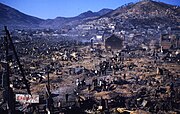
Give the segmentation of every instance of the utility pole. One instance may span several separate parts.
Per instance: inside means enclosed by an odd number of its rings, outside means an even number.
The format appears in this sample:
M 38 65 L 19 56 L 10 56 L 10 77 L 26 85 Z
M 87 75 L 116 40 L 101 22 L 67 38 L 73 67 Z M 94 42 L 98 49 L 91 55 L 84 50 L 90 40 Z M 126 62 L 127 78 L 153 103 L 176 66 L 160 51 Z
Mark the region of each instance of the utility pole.
M 5 63 L 4 61 L 5 67 L 5 72 L 3 74 L 3 86 L 4 90 L 3 94 L 4 100 L 7 106 L 7 108 L 8 114 L 12 114 L 15 110 L 15 108 L 13 104 L 14 104 L 13 101 L 13 96 L 14 98 L 12 88 L 10 86 L 10 78 L 9 80 L 10 76 L 10 67 L 9 65 L 10 61 L 10 57 L 11 55 L 9 53 L 10 44 L 9 44 L 10 42 L 8 40 L 8 36 L 11 36 L 6 34 L 8 34 L 7 32 L 7 28 L 5 27 L 6 36 L 4 36 L 4 40 L 5 52 Z
M 28 94 L 32 95 L 31 94 L 30 89 L 28 83 L 28 81 L 26 79 L 22 65 L 20 63 L 17 53 L 15 49 L 15 47 L 11 38 L 9 31 L 8 31 L 6 26 L 4 26 L 5 31 L 4 42 L 5 51 L 5 55 L 4 70 L 5 68 L 3 75 L 3 86 L 4 90 L 3 95 L 4 102 L 6 103 L 7 107 L 8 114 L 14 114 L 15 112 L 15 100 L 13 91 L 11 87 L 10 86 L 10 63 L 12 59 L 12 55 L 14 55 L 18 65 L 21 72 L 21 74 L 23 78 L 23 80 L 26 86 Z
M 50 81 L 49 74 L 50 72 L 48 70 L 47 74 L 48 72 L 47 76 L 48 80 L 48 88 L 50 92 Z
M 28 94 L 30 94 L 31 96 L 30 88 L 28 84 L 28 82 L 25 76 L 25 75 L 22 65 L 21 66 L 20 61 L 17 54 L 15 47 L 11 38 L 10 35 L 9 31 L 8 31 L 6 26 L 4 27 L 5 29 L 7 39 L 6 37 L 6 39 L 7 43 L 9 39 L 10 46 L 12 47 L 12 50 L 18 65 L 22 76 L 23 78 L 24 83 L 26 86 Z M 7 51 L 9 49 L 7 46 Z
M 46 110 L 48 114 L 51 114 L 53 111 L 53 101 L 51 92 L 50 87 L 50 77 L 49 76 L 50 72 L 50 68 L 51 67 L 47 66 L 46 70 L 47 76 L 48 81 L 47 79 L 46 92 L 47 93 L 46 100 Z

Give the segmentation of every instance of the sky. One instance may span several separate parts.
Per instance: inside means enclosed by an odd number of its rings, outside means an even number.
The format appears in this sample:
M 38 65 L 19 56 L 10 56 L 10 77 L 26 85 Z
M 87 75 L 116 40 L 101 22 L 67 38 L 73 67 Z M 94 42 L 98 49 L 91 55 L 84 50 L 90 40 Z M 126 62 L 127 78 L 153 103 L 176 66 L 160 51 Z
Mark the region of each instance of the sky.
M 44 19 L 53 19 L 60 16 L 63 17 L 71 17 L 79 15 L 79 14 L 87 11 L 90 10 L 94 12 L 98 11 L 104 8 L 116 9 L 117 8 L 125 4 L 132 2 L 137 2 L 141 0 L 0 0 L 0 3 L 2 3 L 14 8 L 24 13 L 29 15 L 38 17 Z M 176 5 L 180 6 L 180 0 L 157 0 L 159 1 L 174 5 Z

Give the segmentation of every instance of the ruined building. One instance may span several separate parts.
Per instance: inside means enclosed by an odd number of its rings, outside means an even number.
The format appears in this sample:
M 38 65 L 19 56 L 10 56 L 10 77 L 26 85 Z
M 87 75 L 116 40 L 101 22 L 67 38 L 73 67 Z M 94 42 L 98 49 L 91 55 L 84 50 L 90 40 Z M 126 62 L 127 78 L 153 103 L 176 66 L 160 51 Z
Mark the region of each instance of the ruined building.
M 161 50 L 164 51 L 169 51 L 173 49 L 178 49 L 180 47 L 180 43 L 179 36 L 177 35 L 171 34 L 173 35 L 168 34 L 164 34 L 162 35 L 161 36 L 160 40 Z
M 122 39 L 115 35 L 113 35 L 111 36 L 105 40 L 105 48 L 107 49 L 120 50 L 123 48 L 123 39 Z

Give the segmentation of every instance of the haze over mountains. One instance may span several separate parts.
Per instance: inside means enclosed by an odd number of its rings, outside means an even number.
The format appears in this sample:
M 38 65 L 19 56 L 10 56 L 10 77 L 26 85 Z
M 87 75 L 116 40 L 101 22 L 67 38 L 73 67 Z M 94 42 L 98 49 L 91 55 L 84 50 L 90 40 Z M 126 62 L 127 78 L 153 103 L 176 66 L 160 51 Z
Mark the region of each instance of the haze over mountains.
M 23 28 L 58 28 L 69 27 L 69 26 L 73 27 L 80 24 L 97 19 L 106 17 L 110 18 L 114 20 L 118 19 L 125 20 L 125 22 L 131 23 L 138 26 L 143 26 L 147 24 L 147 25 L 151 25 L 155 24 L 162 23 L 169 25 L 174 25 L 178 26 L 180 22 L 180 7 L 167 4 L 161 2 L 157 2 L 149 0 L 145 0 L 135 3 L 131 3 L 120 7 L 114 10 L 110 9 L 103 9 L 97 12 L 88 11 L 81 14 L 75 17 L 65 18 L 67 17 L 58 17 L 54 19 L 48 19 L 46 20 L 31 16 L 25 14 L 15 9 L 0 3 L 0 26 L 6 25 L 10 27 Z

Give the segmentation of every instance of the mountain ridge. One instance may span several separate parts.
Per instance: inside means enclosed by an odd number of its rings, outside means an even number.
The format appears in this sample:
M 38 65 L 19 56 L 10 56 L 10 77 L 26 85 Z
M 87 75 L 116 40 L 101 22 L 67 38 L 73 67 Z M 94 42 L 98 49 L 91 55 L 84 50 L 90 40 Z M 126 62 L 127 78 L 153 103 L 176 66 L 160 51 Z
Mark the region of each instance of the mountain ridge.
M 73 17 L 57 17 L 54 19 L 49 19 L 41 23 L 42 27 L 47 27 L 58 28 L 62 28 L 66 26 L 75 26 L 82 23 L 87 21 L 93 19 L 97 18 L 113 10 L 111 9 L 104 8 L 97 12 L 95 12 L 89 11 L 91 10 L 82 13 L 77 16 Z
M 14 27 L 19 28 L 48 28 L 46 27 L 55 28 L 60 28 L 64 26 L 71 25 L 72 25 L 73 22 L 75 22 L 75 25 L 82 22 L 86 18 L 88 19 L 92 17 L 94 18 L 99 16 L 103 15 L 109 11 L 112 11 L 112 9 L 102 9 L 98 12 L 94 12 L 90 11 L 84 12 L 78 15 L 79 16 L 71 17 L 57 17 L 53 19 L 43 19 L 36 17 L 25 14 L 21 12 L 20 11 L 13 8 L 4 4 L 0 3 L 0 15 L 1 19 L 0 22 L 0 26 L 8 26 L 12 28 Z
M 168 4 L 162 2 L 158 2 L 151 0 L 142 0 L 142 1 L 134 3 L 130 3 L 122 6 L 114 10 L 105 8 L 100 10 L 97 12 L 87 11 L 80 14 L 74 17 L 57 17 L 53 19 L 46 19 L 46 20 L 25 14 L 15 9 L 1 3 L 0 4 L 0 18 L 1 16 L 0 24 L 1 26 L 5 25 L 15 27 L 27 27 L 31 28 L 35 27 L 40 28 L 55 28 L 55 29 L 59 28 L 68 27 L 66 26 L 74 27 L 80 24 L 93 20 L 97 20 L 97 19 L 106 17 L 110 18 L 114 20 L 118 19 L 120 20 L 124 20 L 136 25 L 147 24 L 151 21 L 156 23 L 160 23 L 171 24 L 177 25 L 180 21 L 179 16 L 180 18 L 180 7 Z
M 11 26 L 15 25 L 21 27 L 19 26 L 24 27 L 28 26 L 31 27 L 38 27 L 39 24 L 43 21 L 45 20 L 36 17 L 25 14 L 15 9 L 1 3 L 0 4 L 0 17 L 1 17 L 0 21 L 0 25 L 2 26 L 4 25 Z
M 135 3 L 131 3 L 127 5 L 123 6 L 120 7 L 114 10 L 109 16 L 118 16 L 118 15 L 123 13 L 127 13 L 128 12 L 129 14 L 125 14 L 127 15 L 131 14 L 132 13 L 134 13 L 138 15 L 142 14 L 147 13 L 151 14 L 151 12 L 155 13 L 152 15 L 156 14 L 157 17 L 160 13 L 165 15 L 166 13 L 167 8 L 171 14 L 179 10 L 179 6 L 175 6 L 168 4 L 166 4 L 162 2 L 158 2 L 150 0 L 144 0 L 142 1 Z M 157 11 L 157 15 L 156 13 Z M 120 13 L 118 14 L 116 13 Z
M 123 25 L 131 24 L 132 25 L 135 27 L 143 28 L 147 28 L 147 26 L 151 27 L 152 28 L 157 28 L 162 25 L 166 28 L 167 27 L 180 26 L 180 7 L 164 3 L 151 0 L 143 0 L 141 1 L 136 3 L 132 3 L 125 5 L 122 6 L 116 9 L 109 13 L 108 13 L 101 17 L 102 18 L 108 17 L 114 20 L 118 20 L 122 23 L 117 26 L 121 26 L 121 28 L 125 28 L 122 25 L 123 22 Z

